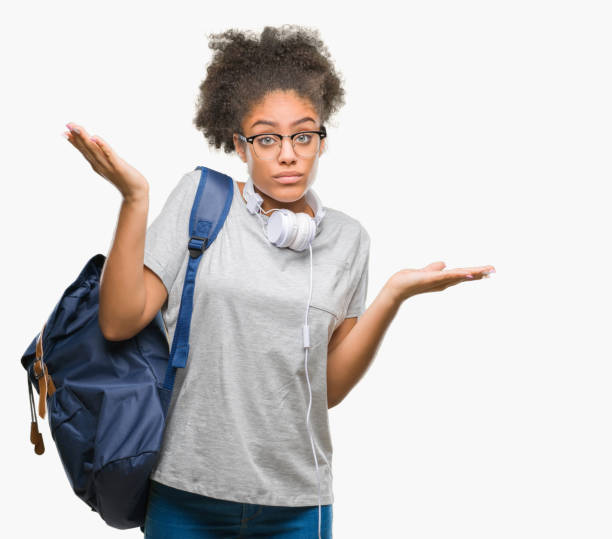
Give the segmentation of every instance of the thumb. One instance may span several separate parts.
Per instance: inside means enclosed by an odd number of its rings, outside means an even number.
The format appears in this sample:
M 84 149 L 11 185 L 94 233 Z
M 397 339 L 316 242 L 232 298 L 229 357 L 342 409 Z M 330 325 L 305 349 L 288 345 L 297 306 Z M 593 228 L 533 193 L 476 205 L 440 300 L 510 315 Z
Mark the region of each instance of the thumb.
M 430 263 L 423 268 L 421 269 L 428 271 L 441 271 L 446 265 L 444 262 L 440 261 Z

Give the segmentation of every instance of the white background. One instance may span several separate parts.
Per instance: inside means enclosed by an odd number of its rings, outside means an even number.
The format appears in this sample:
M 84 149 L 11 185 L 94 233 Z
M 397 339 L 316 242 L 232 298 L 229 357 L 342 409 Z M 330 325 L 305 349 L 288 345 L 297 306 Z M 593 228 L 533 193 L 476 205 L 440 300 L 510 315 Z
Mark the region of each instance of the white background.
M 610 347 L 610 144 L 612 140 L 611 16 L 606 2 L 565 1 L 357 3 L 327 2 L 26 2 L 3 8 L 0 37 L 2 48 L 2 208 L 3 358 L 2 528 L 4 537 L 142 537 L 140 530 L 113 530 L 72 493 L 45 420 L 39 419 L 47 450 L 38 457 L 29 441 L 30 411 L 21 355 L 46 320 L 60 296 L 91 256 L 110 249 L 121 200 L 119 191 L 93 171 L 81 154 L 60 135 L 70 120 L 105 138 L 117 152 L 146 176 L 151 186 L 149 224 L 182 174 L 202 164 L 219 169 L 244 182 L 247 170 L 238 157 L 211 149 L 192 123 L 198 89 L 211 56 L 206 35 L 233 27 L 260 31 L 264 25 L 295 23 L 319 29 L 345 82 L 347 104 L 328 124 L 329 152 L 322 158 L 315 187 L 324 204 L 357 217 L 372 238 L 368 305 L 395 271 L 442 260 L 448 268 L 492 264 L 498 272 L 489 278 L 410 298 L 401 306 L 364 378 L 338 407 L 330 410 L 334 451 L 334 538 L 374 538 L 608 538 L 612 536 L 612 373 Z

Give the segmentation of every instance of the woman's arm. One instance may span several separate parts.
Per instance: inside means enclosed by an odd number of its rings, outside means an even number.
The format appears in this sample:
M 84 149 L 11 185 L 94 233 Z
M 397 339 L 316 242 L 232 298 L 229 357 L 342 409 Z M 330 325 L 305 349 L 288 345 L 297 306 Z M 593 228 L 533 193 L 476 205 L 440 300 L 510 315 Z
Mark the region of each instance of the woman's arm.
M 110 182 L 119 190 L 123 197 L 114 239 L 102 271 L 100 282 L 98 318 L 100 329 L 107 340 L 121 340 L 129 338 L 151 320 L 165 299 L 166 290 L 160 281 L 145 272 L 143 261 L 149 202 L 149 184 L 141 173 L 118 156 L 106 141 L 99 136 L 91 137 L 82 125 L 71 123 L 66 124 L 70 131 L 65 133 L 67 140 L 82 153 L 96 172 Z M 150 288 L 155 290 L 154 301 L 147 303 L 147 299 L 151 297 Z M 143 317 L 150 317 L 147 322 Z
M 385 286 L 359 319 L 351 318 L 346 319 L 333 335 L 330 344 L 327 362 L 327 387 L 328 409 L 340 403 L 363 376 L 374 358 L 385 333 L 401 304 Z M 342 331 L 347 323 L 353 326 L 344 337 L 340 334 L 341 341 L 332 346 L 332 342 L 336 337 L 336 333 Z
M 496 270 L 491 265 L 442 271 L 446 264 L 442 262 L 435 262 L 420 269 L 403 269 L 392 276 L 372 303 L 349 331 L 337 338 L 334 333 L 330 342 L 327 363 L 327 385 L 328 409 L 339 404 L 363 376 L 374 358 L 386 331 L 404 300 L 419 293 L 438 291 L 467 280 L 477 280 L 487 276 Z M 335 331 L 340 331 L 346 322 L 353 319 L 348 319 Z

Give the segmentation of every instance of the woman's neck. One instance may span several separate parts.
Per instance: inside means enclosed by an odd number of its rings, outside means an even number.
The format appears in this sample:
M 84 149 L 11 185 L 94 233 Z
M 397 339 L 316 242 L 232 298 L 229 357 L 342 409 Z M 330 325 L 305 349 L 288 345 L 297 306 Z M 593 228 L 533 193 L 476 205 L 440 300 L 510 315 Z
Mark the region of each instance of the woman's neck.
M 295 213 L 304 212 L 314 219 L 314 212 L 306 202 L 304 196 L 298 201 L 291 203 L 284 203 L 271 199 L 259 191 L 254 187 L 255 191 L 264 199 L 261 206 L 264 211 L 272 209 L 285 208 Z M 246 182 L 237 182 L 238 187 L 244 200 L 243 190 Z

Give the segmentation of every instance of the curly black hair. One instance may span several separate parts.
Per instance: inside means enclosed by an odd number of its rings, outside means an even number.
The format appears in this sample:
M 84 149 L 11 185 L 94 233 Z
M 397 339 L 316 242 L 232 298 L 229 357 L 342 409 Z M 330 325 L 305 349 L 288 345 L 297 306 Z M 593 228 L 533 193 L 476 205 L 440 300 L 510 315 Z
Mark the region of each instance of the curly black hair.
M 218 34 L 209 34 L 209 48 L 216 51 L 207 69 L 207 75 L 200 85 L 196 115 L 193 122 L 197 129 L 202 131 L 209 144 L 228 153 L 234 151 L 233 132 L 241 132 L 241 122 L 250 109 L 270 92 L 276 90 L 294 90 L 301 98 L 309 98 L 323 125 L 344 103 L 344 91 L 340 74 L 335 69 L 328 50 L 319 36 L 318 30 L 286 24 L 279 27 L 266 26 L 258 37 L 255 32 L 230 29 Z

